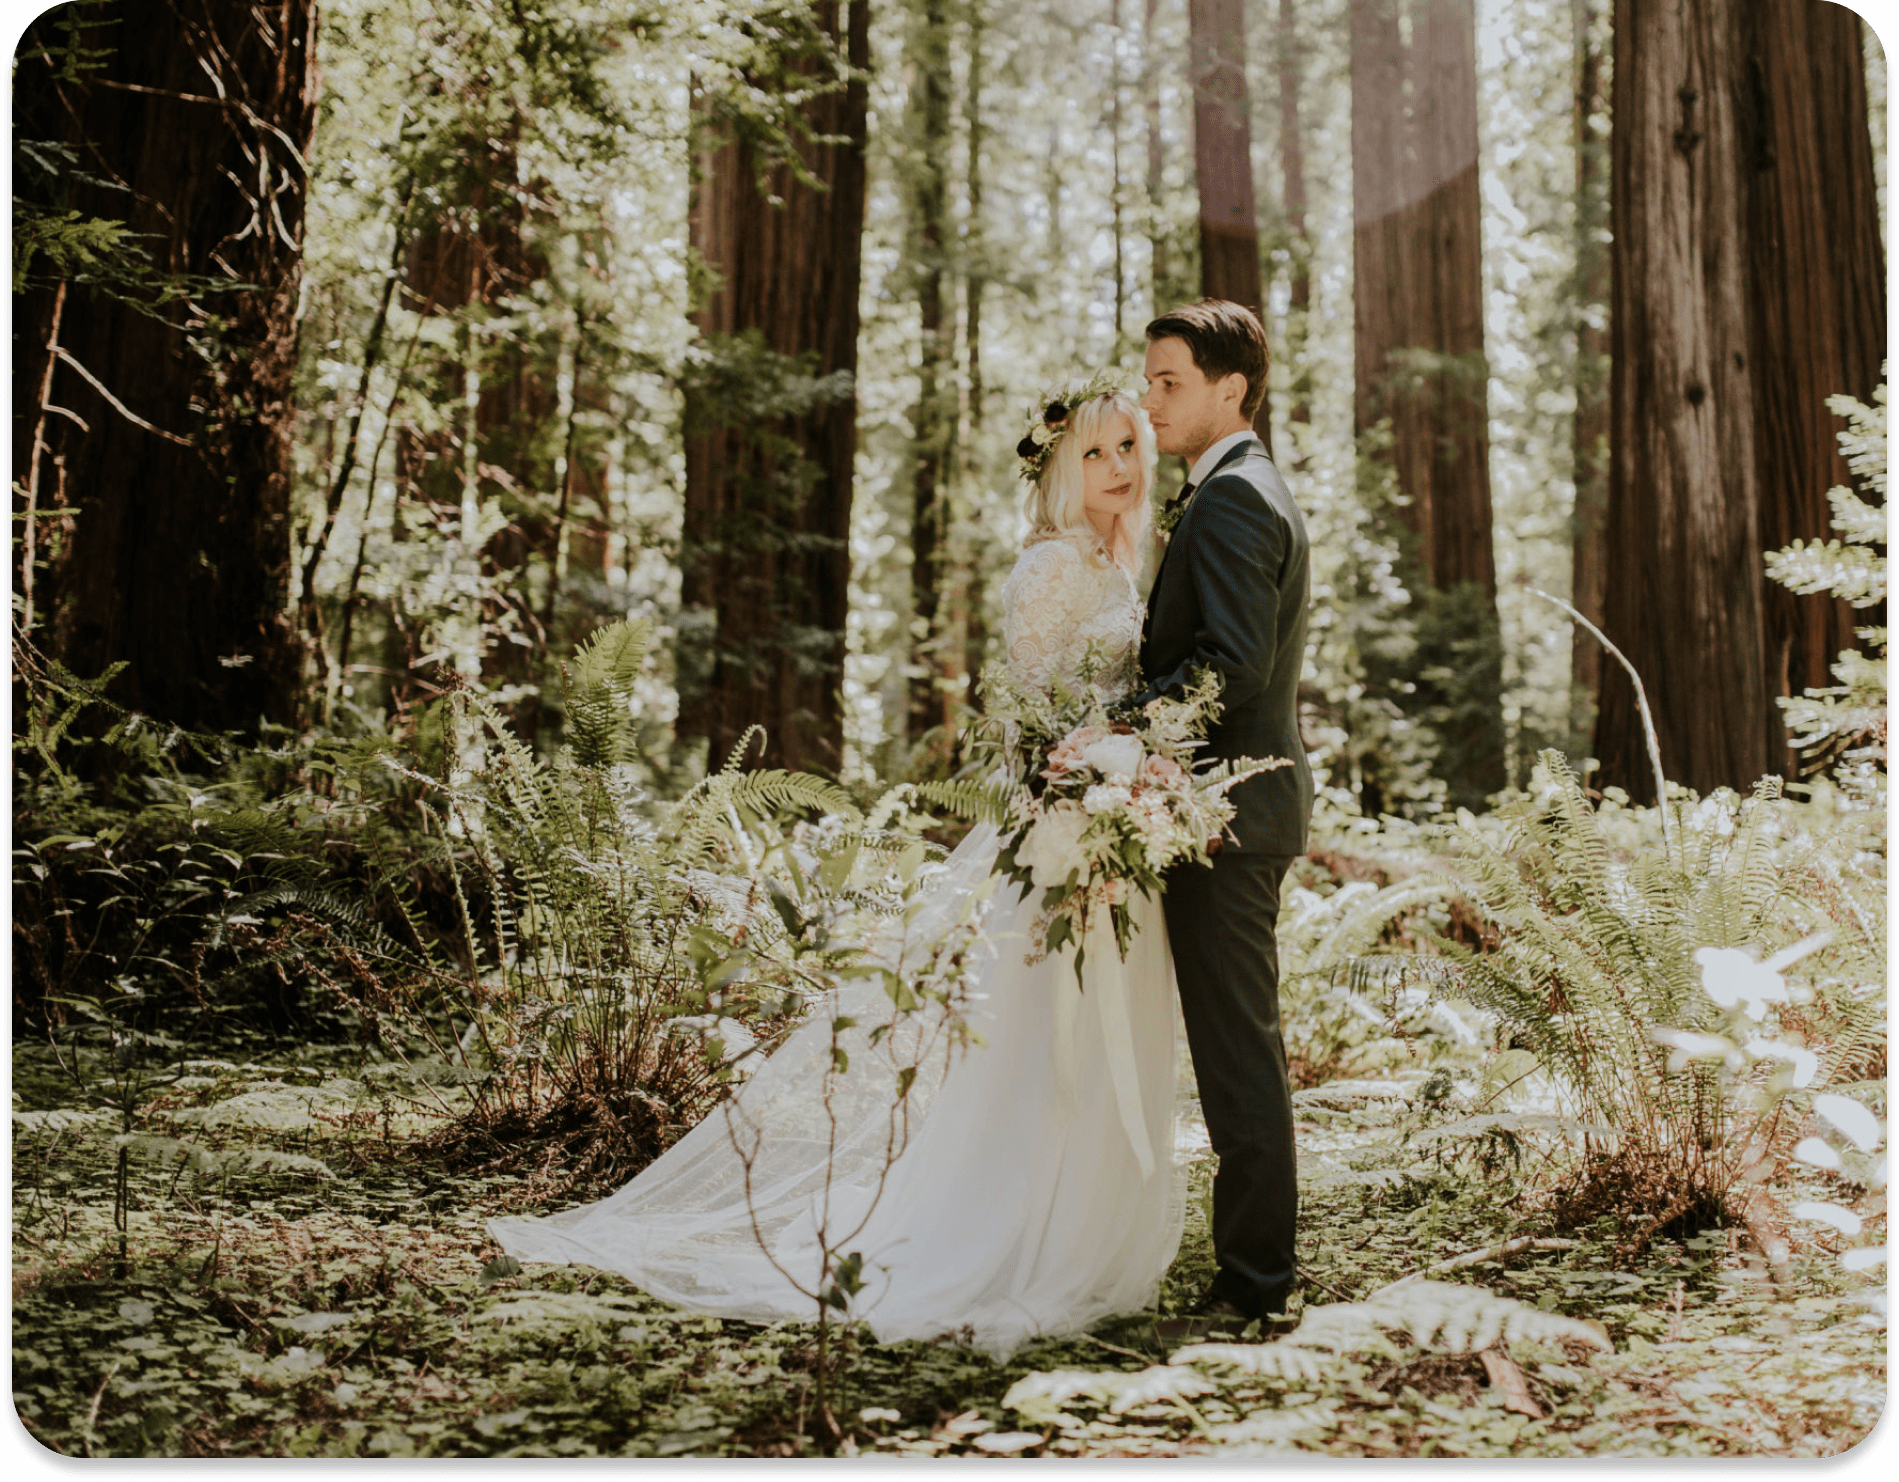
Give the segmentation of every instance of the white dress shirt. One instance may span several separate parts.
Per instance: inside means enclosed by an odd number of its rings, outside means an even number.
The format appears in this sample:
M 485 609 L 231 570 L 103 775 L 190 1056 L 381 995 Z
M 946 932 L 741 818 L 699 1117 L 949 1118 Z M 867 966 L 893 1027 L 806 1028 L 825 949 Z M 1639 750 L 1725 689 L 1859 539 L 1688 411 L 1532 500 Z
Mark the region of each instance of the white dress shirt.
M 1243 442 L 1257 437 L 1254 431 L 1249 428 L 1231 434 L 1215 442 L 1203 452 L 1193 466 L 1188 476 L 1188 482 L 1197 489 L 1212 473 L 1229 451 Z

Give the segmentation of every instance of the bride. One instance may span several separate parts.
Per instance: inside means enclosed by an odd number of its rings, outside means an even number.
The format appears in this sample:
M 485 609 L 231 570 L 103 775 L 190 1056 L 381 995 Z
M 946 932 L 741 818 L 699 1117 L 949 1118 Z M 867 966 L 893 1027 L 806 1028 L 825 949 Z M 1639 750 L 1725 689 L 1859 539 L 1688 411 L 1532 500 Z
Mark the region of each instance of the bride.
M 1172 965 L 1157 901 L 1136 898 L 1137 932 L 1124 962 L 1109 943 L 1091 943 L 1080 989 L 1069 955 L 1024 961 L 1035 904 L 1007 884 L 991 900 L 969 1022 L 982 1042 L 954 1055 L 908 1099 L 908 1124 L 893 1142 L 890 1094 L 830 1073 L 834 1026 L 826 1014 L 796 1032 L 732 1099 L 612 1197 L 544 1219 L 495 1219 L 489 1227 L 505 1251 L 522 1260 L 580 1262 L 623 1274 L 659 1298 L 700 1314 L 763 1321 L 812 1316 L 814 1283 L 840 1230 L 861 1259 L 864 1286 L 850 1305 L 881 1342 L 954 1336 L 1001 1358 L 1030 1337 L 1074 1333 L 1107 1316 L 1151 1307 L 1181 1237 L 1184 1182 L 1172 1156 L 1176 1077 Z M 1092 648 L 1113 662 L 1094 682 L 1115 697 L 1135 688 L 1143 614 L 1134 579 L 1147 530 L 1154 436 L 1135 401 L 1100 378 L 1051 389 L 1049 412 L 1066 412 L 1017 447 L 1030 493 L 1031 534 L 1004 587 L 1006 659 L 1019 681 L 1044 688 L 1075 675 Z M 990 879 L 999 845 L 994 825 L 979 825 L 953 853 L 931 892 L 946 920 Z

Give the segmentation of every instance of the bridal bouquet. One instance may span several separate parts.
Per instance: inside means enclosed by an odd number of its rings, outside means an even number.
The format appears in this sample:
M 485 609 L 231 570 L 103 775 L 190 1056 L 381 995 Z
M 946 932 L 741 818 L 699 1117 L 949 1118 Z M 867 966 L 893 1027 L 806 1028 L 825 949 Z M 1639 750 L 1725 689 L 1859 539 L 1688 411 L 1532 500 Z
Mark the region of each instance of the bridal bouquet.
M 1124 959 L 1135 929 L 1129 906 L 1131 889 L 1158 896 L 1164 870 L 1182 861 L 1208 862 L 1220 849 L 1235 807 L 1225 794 L 1243 780 L 1291 761 L 1246 758 L 1196 766 L 1194 755 L 1221 711 L 1218 675 L 1204 671 L 1180 698 L 1157 698 L 1125 719 L 1111 716 L 1106 698 L 1093 682 L 1100 670 L 1085 665 L 1076 691 L 1058 687 L 1051 696 L 1022 686 L 999 665 L 983 677 L 988 715 L 1000 722 L 1020 772 L 1008 802 L 998 865 L 1006 877 L 1042 894 L 1034 924 L 1032 962 L 1074 944 L 1078 977 L 1091 924 L 1106 910 Z

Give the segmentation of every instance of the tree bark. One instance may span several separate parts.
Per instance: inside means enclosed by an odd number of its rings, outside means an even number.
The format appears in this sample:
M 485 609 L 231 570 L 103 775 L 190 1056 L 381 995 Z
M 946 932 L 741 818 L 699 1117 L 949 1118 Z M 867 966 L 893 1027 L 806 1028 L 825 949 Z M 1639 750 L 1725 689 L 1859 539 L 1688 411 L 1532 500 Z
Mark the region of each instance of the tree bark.
M 1189 14 L 1202 294 L 1239 303 L 1265 318 L 1257 206 L 1252 166 L 1250 100 L 1246 71 L 1244 0 L 1189 0 Z M 1261 399 L 1253 427 L 1271 454 L 1269 398 Z
M 1303 134 L 1299 102 L 1303 68 L 1303 53 L 1297 27 L 1294 0 L 1279 0 L 1276 67 L 1279 93 L 1279 144 L 1289 242 L 1289 287 L 1286 344 L 1287 369 L 1292 393 L 1287 415 L 1289 423 L 1310 422 L 1311 368 L 1306 364 L 1305 349 L 1310 297 L 1311 247 L 1306 218 L 1308 200 Z
M 955 325 L 948 264 L 949 220 L 950 73 L 949 24 L 945 0 L 924 0 L 912 18 L 906 53 L 910 78 L 909 129 L 912 156 L 908 170 L 909 252 L 917 297 L 920 347 L 918 399 L 913 411 L 912 632 L 908 735 L 913 745 L 930 732 L 954 728 L 954 699 L 961 673 L 962 647 L 944 585 L 950 570 L 950 472 L 956 428 Z
M 1575 353 L 1576 408 L 1572 425 L 1574 503 L 1572 521 L 1572 604 L 1594 625 L 1603 623 L 1606 588 L 1605 522 L 1608 484 L 1609 408 L 1608 404 L 1610 257 L 1604 236 L 1609 223 L 1607 147 L 1595 121 L 1604 115 L 1602 49 L 1594 34 L 1597 0 L 1571 0 L 1578 76 L 1573 116 L 1576 168 L 1574 251 L 1576 258 L 1577 311 Z M 1577 698 L 1573 729 L 1582 737 L 1590 727 L 1602 671 L 1602 646 L 1578 624 L 1572 641 L 1572 692 Z
M 1474 0 L 1413 0 L 1407 89 L 1411 102 L 1410 148 L 1415 164 L 1410 242 L 1420 270 L 1409 347 L 1446 358 L 1442 372 L 1420 376 L 1417 390 L 1399 398 L 1400 415 L 1409 426 L 1397 439 L 1401 485 L 1414 501 L 1431 581 L 1442 590 L 1467 582 L 1480 586 L 1494 611 L 1495 575 L 1487 432 L 1487 372 L 1484 364 Z
M 700 387 L 688 396 L 681 602 L 710 628 L 711 652 L 682 685 L 679 734 L 710 739 L 709 764 L 716 767 L 752 723 L 765 726 L 767 763 L 835 772 L 842 755 L 841 678 L 848 595 L 850 518 L 856 433 L 856 394 L 835 395 L 759 429 L 747 407 Z M 782 164 L 769 170 L 766 186 L 781 206 L 761 194 L 749 143 L 727 142 L 704 160 L 691 218 L 692 243 L 722 278 L 695 319 L 704 335 L 724 337 L 755 331 L 777 356 L 811 357 L 819 374 L 855 375 L 864 206 L 869 12 L 868 0 L 833 0 L 814 9 L 856 76 L 804 105 L 813 134 L 842 141 L 805 145 L 804 160 L 823 189 L 802 184 Z M 797 452 L 786 457 L 780 437 Z
M 964 110 L 967 133 L 966 183 L 967 235 L 965 250 L 965 360 L 967 384 L 967 434 L 962 441 L 965 484 L 973 471 L 972 451 L 985 429 L 985 390 L 982 355 L 982 311 L 985 288 L 990 269 L 984 203 L 984 165 L 987 131 L 984 120 L 986 0 L 970 0 L 968 11 L 968 59 Z M 985 661 L 988 637 L 984 616 L 985 590 L 982 543 L 972 540 L 972 557 L 966 569 L 966 584 L 960 595 L 964 614 L 964 675 L 980 675 Z
M 1751 171 L 1746 194 L 1747 269 L 1753 314 L 1748 359 L 1755 382 L 1763 551 L 1831 535 L 1827 488 L 1853 482 L 1837 443 L 1838 420 L 1824 403 L 1843 391 L 1867 401 L 1879 380 L 1887 342 L 1886 276 L 1868 123 L 1861 20 L 1843 6 L 1815 0 L 1754 0 L 1737 14 L 1742 43 L 1743 171 Z M 1831 667 L 1841 650 L 1856 646 L 1856 613 L 1847 603 L 1823 596 L 1800 596 L 1769 580 L 1763 588 L 1766 683 L 1772 695 L 1800 695 L 1806 687 L 1832 684 Z M 1797 759 L 1784 752 L 1775 769 L 1794 769 Z
M 406 296 L 423 314 L 463 315 L 456 346 L 430 369 L 435 404 L 462 409 L 456 421 L 426 435 L 404 428 L 399 434 L 399 464 L 413 471 L 417 491 L 444 514 L 459 509 L 464 536 L 471 539 L 482 510 L 499 505 L 509 518 L 478 552 L 483 575 L 481 678 L 529 688 L 508 710 L 513 724 L 530 746 L 538 740 L 544 709 L 535 685 L 549 646 L 548 627 L 563 481 L 555 468 L 564 435 L 548 431 L 559 422 L 558 380 L 562 346 L 552 337 L 542 344 L 516 335 L 483 335 L 482 325 L 506 316 L 470 316 L 526 293 L 549 275 L 550 265 L 534 236 L 530 202 L 545 194 L 537 184 L 516 185 L 517 143 L 523 122 L 517 115 L 495 130 L 468 136 L 460 153 L 464 168 L 436 188 L 451 195 L 434 226 L 415 235 L 404 260 Z M 541 611 L 536 610 L 525 574 L 538 561 L 548 573 Z
M 1441 744 L 1439 766 L 1455 801 L 1476 806 L 1504 784 L 1501 678 L 1487 437 L 1487 372 L 1484 354 L 1473 0 L 1350 0 L 1354 200 L 1355 422 L 1362 438 L 1389 418 L 1389 444 L 1371 454 L 1389 460 L 1402 501 L 1398 513 L 1412 536 L 1408 584 L 1420 594 L 1418 670 L 1447 677 L 1418 680 L 1406 709 L 1434 715 Z
M 1158 50 L 1156 43 L 1156 16 L 1159 0 L 1145 0 L 1143 23 L 1143 59 L 1142 102 L 1145 126 L 1147 217 L 1150 252 L 1150 300 L 1156 315 L 1170 306 L 1172 274 L 1169 231 L 1163 212 L 1165 157 L 1161 122 Z
M 1886 312 L 1857 17 L 1829 4 L 1745 0 L 1617 0 L 1614 84 L 1612 456 L 1606 542 L 1617 568 L 1605 600 L 1605 628 L 1644 676 L 1668 776 L 1701 792 L 1723 784 L 1743 789 L 1792 762 L 1774 697 L 1821 679 L 1835 650 L 1850 643 L 1850 617 L 1832 598 L 1783 596 L 1764 577 L 1761 552 L 1794 536 L 1826 536 L 1825 488 L 1843 477 L 1823 399 L 1841 390 L 1866 397 L 1879 376 Z M 1652 796 L 1632 689 L 1616 667 L 1605 666 L 1595 743 L 1604 781 Z
M 1354 223 L 1354 427 L 1362 437 L 1388 414 L 1390 362 L 1393 352 L 1410 343 L 1409 317 L 1414 297 L 1407 280 L 1412 261 L 1405 235 L 1408 180 L 1403 94 L 1405 57 L 1399 29 L 1399 0 L 1350 0 L 1351 134 Z
M 188 283 L 185 295 L 153 313 L 92 287 L 70 286 L 64 298 L 48 400 L 79 418 L 54 417 L 40 442 L 22 433 L 20 397 L 38 392 L 58 285 L 31 285 L 16 301 L 16 485 L 30 483 L 36 458 L 54 464 L 70 519 L 38 582 L 46 649 L 82 675 L 126 660 L 113 692 L 125 705 L 191 729 L 243 731 L 296 718 L 302 652 L 290 612 L 291 389 L 296 361 L 306 158 L 316 112 L 316 8 L 312 0 L 172 0 L 118 8 L 78 38 L 105 53 L 98 68 L 61 81 L 33 51 L 52 40 L 57 10 L 42 14 L 23 41 L 15 79 L 16 134 L 76 149 L 76 169 L 124 185 L 120 191 L 73 182 L 57 207 L 124 223 L 143 236 L 155 276 Z

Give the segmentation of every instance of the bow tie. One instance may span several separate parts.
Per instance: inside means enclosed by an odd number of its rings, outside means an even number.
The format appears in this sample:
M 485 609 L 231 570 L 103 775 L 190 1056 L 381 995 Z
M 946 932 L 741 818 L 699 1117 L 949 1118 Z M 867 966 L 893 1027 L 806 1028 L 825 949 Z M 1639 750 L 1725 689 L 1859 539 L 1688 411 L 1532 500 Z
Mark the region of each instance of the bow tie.
M 1167 512 L 1172 513 L 1181 510 L 1196 491 L 1197 485 L 1191 482 L 1186 482 L 1178 492 L 1167 501 L 1165 508 Z

